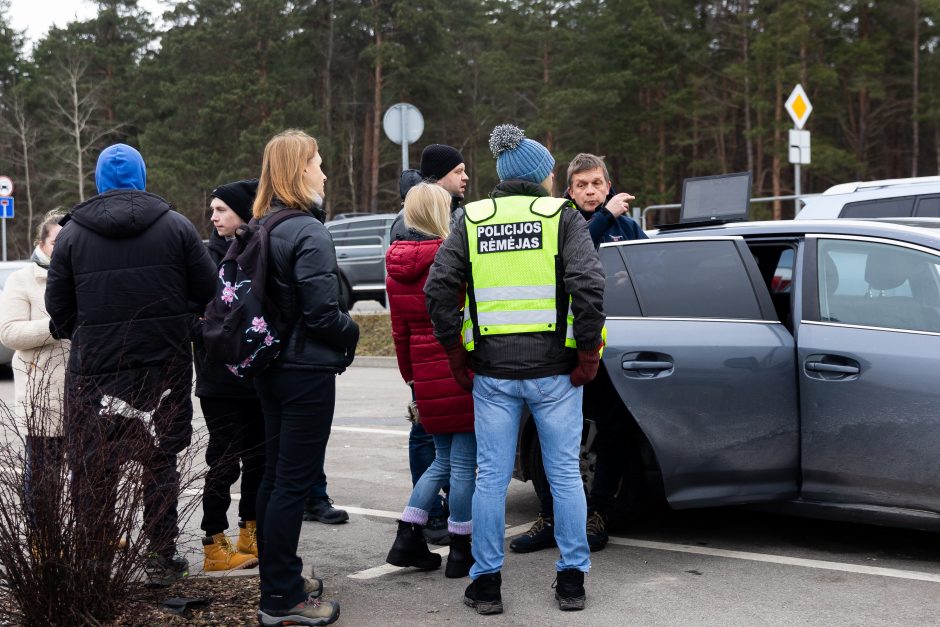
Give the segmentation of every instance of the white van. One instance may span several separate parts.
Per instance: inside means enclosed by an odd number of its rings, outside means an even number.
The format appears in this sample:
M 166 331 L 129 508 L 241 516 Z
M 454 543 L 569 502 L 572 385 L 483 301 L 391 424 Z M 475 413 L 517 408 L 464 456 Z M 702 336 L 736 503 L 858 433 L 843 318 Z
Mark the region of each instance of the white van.
M 847 183 L 833 186 L 821 194 L 803 199 L 804 207 L 794 218 L 799 220 L 812 219 L 910 217 L 925 217 L 940 218 L 940 176 L 923 177 Z

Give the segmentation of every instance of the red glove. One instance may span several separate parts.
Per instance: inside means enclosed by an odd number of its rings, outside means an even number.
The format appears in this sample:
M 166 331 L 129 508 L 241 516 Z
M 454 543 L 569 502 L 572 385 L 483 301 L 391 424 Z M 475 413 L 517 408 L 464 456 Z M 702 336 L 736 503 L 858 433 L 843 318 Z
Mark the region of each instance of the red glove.
M 578 350 L 578 364 L 571 373 L 570 378 L 573 386 L 579 387 L 593 380 L 596 376 L 599 368 L 600 352 L 600 346 L 599 348 L 588 350 Z
M 459 342 L 453 345 L 444 347 L 447 357 L 451 374 L 460 387 L 470 393 L 473 389 L 469 365 L 470 358 L 469 354 L 462 344 Z

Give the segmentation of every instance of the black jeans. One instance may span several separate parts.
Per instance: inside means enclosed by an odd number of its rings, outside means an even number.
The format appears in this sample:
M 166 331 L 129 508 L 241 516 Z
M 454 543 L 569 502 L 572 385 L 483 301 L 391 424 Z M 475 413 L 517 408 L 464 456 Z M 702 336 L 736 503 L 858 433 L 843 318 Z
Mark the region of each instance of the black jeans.
M 104 542 L 117 542 L 119 533 L 132 529 L 138 501 L 134 486 L 140 481 L 143 505 L 143 534 L 149 544 L 149 551 L 167 557 L 174 556 L 178 534 L 178 501 L 180 485 L 176 451 L 188 444 L 191 430 L 191 401 L 188 387 L 170 388 L 163 400 L 155 400 L 161 393 L 147 390 L 133 397 L 139 406 L 157 407 L 151 419 L 128 418 L 120 413 L 101 415 L 101 392 L 93 388 L 84 392 L 75 392 L 69 395 L 65 422 L 65 447 L 67 464 L 71 473 L 71 493 L 76 525 L 76 550 L 94 559 L 96 548 Z M 148 424 L 155 424 L 164 418 L 159 412 L 186 420 L 177 430 L 164 439 L 171 448 L 164 448 Z M 127 471 L 133 473 L 122 481 Z
M 61 482 L 63 478 L 62 465 L 64 461 L 64 438 L 60 436 L 34 436 L 26 435 L 25 464 L 23 480 L 25 506 L 29 522 L 33 529 L 37 529 L 37 514 L 45 518 L 56 513 L 42 510 L 53 507 L 57 491 L 62 488 Z
M 256 385 L 265 418 L 266 448 L 265 472 L 259 489 L 257 505 L 260 568 L 261 608 L 274 610 L 291 608 L 306 598 L 302 573 L 303 564 L 297 553 L 304 502 L 323 462 L 332 422 L 335 403 L 335 374 L 301 370 L 270 369 L 257 376 Z
M 241 477 L 238 514 L 241 521 L 256 521 L 256 503 L 258 490 L 264 470 L 265 456 L 264 418 L 260 402 L 256 399 L 201 398 L 200 402 L 209 434 L 209 440 L 206 452 L 207 473 L 204 484 L 202 529 L 210 536 L 223 532 L 228 528 L 227 512 L 231 504 L 231 486 Z

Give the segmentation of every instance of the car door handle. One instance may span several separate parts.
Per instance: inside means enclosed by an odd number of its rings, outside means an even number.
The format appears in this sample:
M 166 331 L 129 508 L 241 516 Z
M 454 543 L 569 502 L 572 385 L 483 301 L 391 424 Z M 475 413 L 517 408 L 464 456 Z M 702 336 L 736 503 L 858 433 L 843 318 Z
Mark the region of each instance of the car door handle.
M 624 370 L 637 371 L 651 371 L 649 370 L 659 371 L 668 370 L 673 368 L 673 363 L 668 361 L 645 361 L 633 360 L 631 361 L 622 361 L 622 367 Z
M 337 258 L 344 259 L 348 257 L 348 254 L 346 253 L 338 253 L 337 256 Z
M 814 361 L 809 361 L 805 363 L 806 371 L 823 372 L 850 375 L 859 374 L 860 370 L 858 366 L 848 365 L 843 365 Z

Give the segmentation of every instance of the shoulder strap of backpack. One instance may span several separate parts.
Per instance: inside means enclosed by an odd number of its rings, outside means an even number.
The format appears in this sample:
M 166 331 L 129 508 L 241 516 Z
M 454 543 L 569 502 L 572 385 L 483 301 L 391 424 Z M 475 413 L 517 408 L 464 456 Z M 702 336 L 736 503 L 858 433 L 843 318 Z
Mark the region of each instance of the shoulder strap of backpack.
M 311 215 L 306 212 L 295 209 L 283 209 L 270 215 L 263 223 L 259 223 L 262 228 L 269 234 L 275 226 L 288 219 L 305 215 Z

